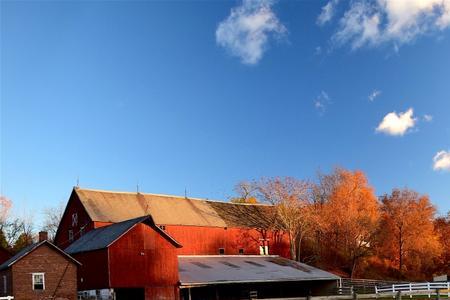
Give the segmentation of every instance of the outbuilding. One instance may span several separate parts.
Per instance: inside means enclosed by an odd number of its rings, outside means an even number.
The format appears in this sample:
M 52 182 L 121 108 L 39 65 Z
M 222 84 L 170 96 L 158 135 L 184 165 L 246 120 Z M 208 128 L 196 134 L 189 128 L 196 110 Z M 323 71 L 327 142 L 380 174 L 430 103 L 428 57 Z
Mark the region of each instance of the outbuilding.
M 0 267 L 0 296 L 12 296 L 16 299 L 25 300 L 50 299 L 71 300 L 77 299 L 77 269 L 80 263 L 72 257 L 46 239 L 46 233 L 40 232 L 40 241 L 25 248 L 2 264 Z

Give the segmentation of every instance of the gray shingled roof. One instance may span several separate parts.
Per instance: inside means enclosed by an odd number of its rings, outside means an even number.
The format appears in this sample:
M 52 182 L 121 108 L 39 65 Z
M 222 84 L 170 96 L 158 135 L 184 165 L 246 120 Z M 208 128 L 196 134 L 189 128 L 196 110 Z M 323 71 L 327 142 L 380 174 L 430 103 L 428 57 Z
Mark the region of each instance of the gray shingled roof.
M 36 243 L 34 243 L 24 248 L 12 257 L 0 265 L 0 270 L 2 270 L 8 268 L 21 259 L 36 249 L 45 244 L 59 252 L 71 260 L 75 263 L 81 265 L 79 262 L 62 250 L 55 245 L 46 240 Z
M 137 224 L 145 222 L 161 234 L 165 238 L 177 247 L 181 247 L 182 246 L 166 233 L 156 226 L 150 216 L 143 216 L 140 217 L 117 223 L 107 226 L 98 228 L 90 231 L 75 241 L 68 247 L 64 250 L 68 253 L 73 254 L 102 249 L 106 248 L 113 243 Z
M 180 281 L 182 286 L 189 286 L 215 284 L 244 283 L 253 282 L 269 282 L 300 281 L 339 280 L 338 276 L 311 266 L 277 256 L 265 256 L 245 255 L 229 256 L 231 255 L 193 256 L 178 256 Z

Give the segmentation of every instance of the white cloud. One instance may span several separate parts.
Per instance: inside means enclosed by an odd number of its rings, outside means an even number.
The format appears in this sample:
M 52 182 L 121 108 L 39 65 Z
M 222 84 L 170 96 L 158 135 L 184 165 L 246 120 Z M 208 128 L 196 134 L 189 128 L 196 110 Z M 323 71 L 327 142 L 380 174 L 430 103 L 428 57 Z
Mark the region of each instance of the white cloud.
M 405 112 L 401 113 L 392 112 L 387 114 L 383 119 L 376 129 L 376 131 L 384 133 L 388 135 L 397 136 L 401 136 L 405 134 L 408 130 L 414 127 L 417 121 L 413 115 L 413 109 L 411 108 Z
M 450 26 L 450 0 L 355 0 L 350 2 L 348 9 L 340 20 L 338 30 L 331 39 L 339 45 L 349 43 L 353 49 L 359 48 L 363 46 L 377 46 L 387 43 L 391 43 L 396 50 L 401 45 L 412 41 L 418 36 L 427 33 L 435 31 L 443 30 Z
M 374 90 L 368 97 L 369 101 L 372 102 L 379 96 L 380 96 L 382 92 L 379 90 Z
M 424 121 L 429 122 L 431 122 L 433 120 L 433 116 L 428 114 L 425 114 L 423 117 Z
M 329 95 L 324 91 L 321 91 L 321 92 L 316 98 L 314 101 L 314 106 L 319 112 L 322 116 L 324 114 L 327 108 L 327 107 L 331 102 Z
M 433 161 L 433 169 L 437 171 L 450 171 L 450 151 L 446 151 L 442 150 L 444 151 L 440 151 L 434 156 Z
M 321 26 L 331 21 L 335 14 L 336 6 L 338 5 L 339 1 L 340 0 L 330 0 L 326 5 L 322 7 L 322 10 L 320 14 L 317 19 L 317 24 Z
M 267 48 L 270 38 L 281 38 L 287 31 L 285 27 L 279 20 L 271 8 L 275 1 L 267 0 L 243 0 L 242 5 L 231 9 L 230 15 L 218 25 L 216 32 L 216 40 L 217 44 L 229 50 L 232 55 L 239 57 L 244 64 L 255 64 L 259 62 Z

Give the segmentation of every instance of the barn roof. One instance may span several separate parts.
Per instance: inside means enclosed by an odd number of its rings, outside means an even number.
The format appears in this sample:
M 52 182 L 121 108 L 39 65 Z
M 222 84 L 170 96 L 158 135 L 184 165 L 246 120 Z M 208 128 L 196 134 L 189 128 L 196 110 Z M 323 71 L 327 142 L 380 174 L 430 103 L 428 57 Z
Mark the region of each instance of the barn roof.
M 269 256 L 239 255 L 235 256 L 225 255 L 199 256 L 183 256 L 178 256 L 180 282 L 182 287 L 188 287 L 205 285 L 237 283 L 262 282 L 306 281 L 331 280 L 339 280 L 338 276 L 302 263 L 290 260 L 277 256 Z
M 94 221 L 115 223 L 146 215 L 151 215 L 156 224 L 175 225 L 209 226 L 214 227 L 257 227 L 263 225 L 262 223 L 267 222 L 273 223 L 273 220 L 267 218 L 272 210 L 272 206 L 259 204 L 236 204 L 228 202 L 222 202 L 203 199 L 176 196 L 153 194 L 105 191 L 75 188 L 74 190 L 90 217 Z
M 62 250 L 52 243 L 46 240 L 40 242 L 34 243 L 24 248 L 16 254 L 2 264 L 0 266 L 0 270 L 2 270 L 8 268 L 35 250 L 43 245 L 46 245 L 60 253 L 67 258 L 75 263 L 79 265 L 82 265 L 67 253 Z
M 144 216 L 102 227 L 90 231 L 72 243 L 69 247 L 64 250 L 68 253 L 73 254 L 107 248 L 130 230 L 137 224 L 141 223 L 145 223 L 153 228 L 166 239 L 176 247 L 180 247 L 182 246 L 165 232 L 155 225 L 151 217 L 149 216 Z

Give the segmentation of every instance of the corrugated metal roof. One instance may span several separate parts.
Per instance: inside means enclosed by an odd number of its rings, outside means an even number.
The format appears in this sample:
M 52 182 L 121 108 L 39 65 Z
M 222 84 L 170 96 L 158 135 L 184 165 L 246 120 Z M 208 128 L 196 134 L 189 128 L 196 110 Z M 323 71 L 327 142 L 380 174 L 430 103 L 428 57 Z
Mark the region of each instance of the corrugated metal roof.
M 178 256 L 180 281 L 182 286 L 210 285 L 215 284 L 243 283 L 250 282 L 272 282 L 295 281 L 330 280 L 339 280 L 338 276 L 311 266 L 277 256 L 254 256 L 248 255 L 234 256 Z
M 235 204 L 231 203 L 164 195 L 137 193 L 103 191 L 75 188 L 75 191 L 90 217 L 93 221 L 108 222 L 116 223 L 145 215 L 151 215 L 156 224 L 175 225 L 209 226 L 218 227 L 255 227 L 257 223 L 266 222 L 268 212 L 273 210 L 271 206 L 265 205 Z
M 55 245 L 50 242 L 46 240 L 40 242 L 34 243 L 24 248 L 12 257 L 0 265 L 0 270 L 2 270 L 8 268 L 21 259 L 36 249 L 45 244 L 59 252 L 64 256 L 71 260 L 75 263 L 79 265 L 81 265 L 79 262 L 62 250 Z
M 106 248 L 113 243 L 137 224 L 148 221 L 148 225 L 152 226 L 157 231 L 178 248 L 182 246 L 165 232 L 155 225 L 150 216 L 145 216 L 136 218 L 91 230 L 74 242 L 64 250 L 68 253 L 72 254 L 102 249 Z

